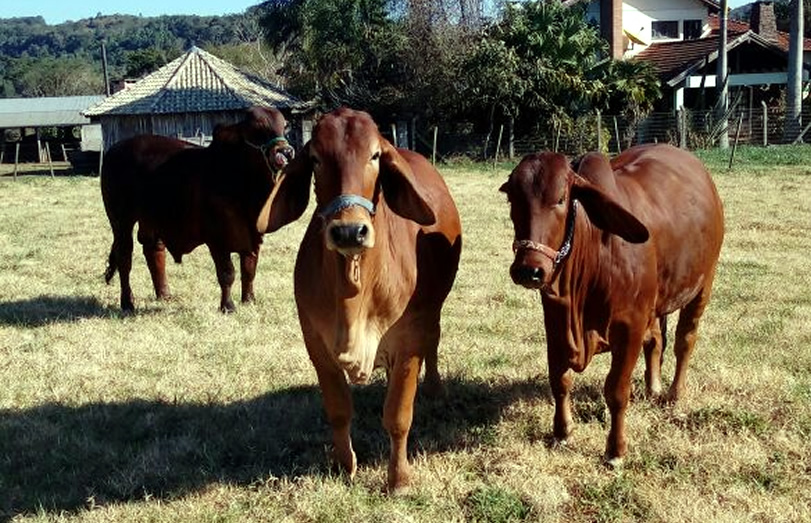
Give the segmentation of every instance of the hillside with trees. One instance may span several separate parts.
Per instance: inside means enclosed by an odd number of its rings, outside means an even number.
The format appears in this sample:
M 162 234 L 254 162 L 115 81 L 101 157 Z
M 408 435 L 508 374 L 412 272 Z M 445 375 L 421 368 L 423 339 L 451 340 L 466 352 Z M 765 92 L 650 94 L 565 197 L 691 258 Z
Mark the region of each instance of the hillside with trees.
M 47 24 L 42 17 L 0 19 L 0 97 L 64 96 L 103 93 L 102 41 L 105 45 L 110 78 L 137 78 L 156 69 L 180 55 L 192 45 L 209 49 L 240 65 L 255 68 L 251 62 L 254 52 L 245 52 L 245 48 L 253 49 L 261 37 L 256 10 L 249 10 L 246 14 L 217 17 L 183 16 L 142 17 L 126 15 L 98 16 L 92 18 L 52 25 Z

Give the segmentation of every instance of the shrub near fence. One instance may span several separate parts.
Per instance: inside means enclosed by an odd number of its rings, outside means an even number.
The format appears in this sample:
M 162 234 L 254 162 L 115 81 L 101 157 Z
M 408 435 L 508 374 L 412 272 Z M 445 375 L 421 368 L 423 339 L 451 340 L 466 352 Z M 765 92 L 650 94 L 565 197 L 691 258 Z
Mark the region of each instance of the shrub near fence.
M 616 115 L 588 115 L 566 122 L 551 122 L 539 132 L 518 134 L 511 139 L 506 126 L 496 125 L 492 133 L 474 132 L 472 124 L 456 123 L 436 126 L 436 157 L 438 161 L 450 161 L 460 157 L 475 160 L 493 160 L 498 150 L 498 158 L 508 158 L 511 151 L 517 157 L 542 150 L 558 151 L 571 156 L 578 156 L 587 152 L 599 150 L 609 154 L 615 154 L 633 145 L 648 143 L 667 143 L 692 150 L 712 148 L 716 145 L 720 130 L 717 116 L 711 111 L 685 111 L 679 113 L 665 112 L 653 113 L 632 127 L 624 116 Z M 784 137 L 783 129 L 785 118 L 784 109 L 756 108 L 735 109 L 729 116 L 727 130 L 732 145 L 737 140 L 739 145 L 780 145 L 794 142 Z M 415 149 L 430 159 L 434 153 L 434 127 L 417 127 L 414 138 L 398 139 L 398 145 Z M 811 142 L 811 110 L 805 108 L 803 116 L 804 141 Z M 393 134 L 384 130 L 389 140 Z

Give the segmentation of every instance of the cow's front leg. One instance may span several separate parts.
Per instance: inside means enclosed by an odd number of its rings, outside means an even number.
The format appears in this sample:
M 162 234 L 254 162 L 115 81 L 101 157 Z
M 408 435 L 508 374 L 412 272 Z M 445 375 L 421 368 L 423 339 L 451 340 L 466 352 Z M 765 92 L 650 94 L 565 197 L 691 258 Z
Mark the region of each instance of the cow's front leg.
M 351 392 L 346 380 L 344 372 L 332 359 L 328 354 L 328 350 L 318 335 L 309 328 L 306 320 L 301 317 L 302 329 L 306 348 L 316 371 L 322 395 L 327 418 L 332 430 L 333 442 L 332 458 L 348 475 L 351 480 L 357 471 L 357 463 L 356 456 L 351 444 L 350 428 L 353 411 Z
M 230 295 L 232 286 L 235 279 L 235 270 L 229 252 L 210 248 L 210 251 L 214 262 L 218 281 L 221 291 L 220 311 L 224 313 L 230 313 L 235 311 L 235 307 Z
M 556 361 L 558 358 L 552 355 L 550 350 L 549 359 L 549 376 L 551 389 L 555 403 L 555 411 L 553 421 L 553 435 L 557 444 L 566 444 L 573 430 L 573 425 L 571 407 L 570 392 L 573 381 L 573 372 L 565 363 Z
M 242 289 L 242 303 L 252 303 L 255 299 L 253 285 L 258 261 L 259 249 L 258 246 L 253 252 L 244 252 L 240 253 L 240 273 Z
M 410 476 L 410 467 L 407 460 L 407 441 L 413 418 L 413 409 L 419 373 L 422 361 L 418 356 L 411 354 L 398 354 L 389 373 L 389 379 L 386 399 L 384 407 L 383 424 L 389 435 L 391 444 L 387 486 L 390 493 L 396 494 L 409 484 Z
M 143 244 L 143 253 L 146 260 L 152 281 L 155 294 L 157 299 L 165 299 L 169 297 L 168 285 L 166 275 L 166 251 L 164 243 L 160 240 Z
M 612 355 L 611 367 L 604 385 L 604 394 L 611 418 L 611 427 L 607 439 L 605 459 L 608 466 L 617 467 L 622 464 L 622 459 L 627 450 L 627 441 L 625 433 L 625 416 L 631 393 L 631 379 L 635 365 L 641 351 L 644 333 L 641 328 L 639 333 L 624 327 L 619 327 L 612 330 L 615 335 L 611 343 Z

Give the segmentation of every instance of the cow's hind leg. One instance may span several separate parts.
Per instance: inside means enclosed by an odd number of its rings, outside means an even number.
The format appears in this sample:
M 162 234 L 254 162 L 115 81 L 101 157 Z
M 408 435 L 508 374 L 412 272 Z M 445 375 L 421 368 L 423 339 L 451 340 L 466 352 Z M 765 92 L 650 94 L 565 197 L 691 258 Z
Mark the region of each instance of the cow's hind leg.
M 666 336 L 666 316 L 662 316 L 655 319 L 647 333 L 643 345 L 644 353 L 646 362 L 645 377 L 646 393 L 648 397 L 655 398 L 659 396 L 662 390 L 661 377 L 661 367 Z
M 685 390 L 687 369 L 697 338 L 697 332 L 700 319 L 710 299 L 712 278 L 710 278 L 699 294 L 680 311 L 674 341 L 674 351 L 676 362 L 675 374 L 666 399 L 671 404 L 677 401 L 683 396 Z
M 152 281 L 157 300 L 169 298 L 169 292 L 166 274 L 166 251 L 164 243 L 160 240 L 143 244 L 143 253 L 146 260 Z
M 231 288 L 235 279 L 235 269 L 229 252 L 210 248 L 210 251 L 214 262 L 218 280 L 221 290 L 220 312 L 230 313 L 235 311 L 235 307 L 231 297 Z
M 259 250 L 258 248 L 252 252 L 245 253 L 245 252 L 240 253 L 240 273 L 242 290 L 241 303 L 252 303 L 255 299 L 253 286 L 258 260 Z
M 439 316 L 424 329 L 422 345 L 425 362 L 425 374 L 423 388 L 425 395 L 431 398 L 439 398 L 444 397 L 446 393 L 438 368 L 438 348 L 441 332 Z

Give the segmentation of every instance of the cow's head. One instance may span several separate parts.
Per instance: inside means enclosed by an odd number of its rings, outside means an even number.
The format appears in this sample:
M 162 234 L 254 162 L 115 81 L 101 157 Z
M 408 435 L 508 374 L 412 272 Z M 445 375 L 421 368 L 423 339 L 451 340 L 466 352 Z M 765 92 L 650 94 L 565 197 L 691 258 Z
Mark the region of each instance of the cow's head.
M 641 243 L 648 240 L 647 228 L 621 205 L 599 187 L 574 173 L 566 157 L 560 154 L 545 152 L 524 157 L 499 190 L 507 194 L 511 209 L 510 214 L 515 234 L 513 246 L 515 257 L 509 271 L 514 282 L 527 288 L 547 290 L 573 247 L 575 228 L 578 221 L 578 214 L 584 209 L 590 222 L 604 231 L 615 234 L 632 243 Z
M 382 194 L 388 207 L 398 215 L 424 225 L 434 224 L 435 217 L 409 165 L 397 150 L 381 136 L 374 121 L 367 113 L 342 108 L 323 116 L 314 128 L 312 137 L 299 156 L 286 169 L 277 189 L 271 195 L 256 225 L 260 232 L 271 232 L 300 217 L 307 205 L 310 189 L 310 181 L 314 176 L 318 215 L 324 220 L 324 240 L 327 248 L 347 256 L 356 256 L 375 244 L 374 216 Z
M 235 125 L 219 126 L 214 131 L 213 146 L 234 146 L 246 149 L 249 158 L 253 159 L 259 168 L 267 171 L 274 180 L 278 177 L 279 173 L 295 156 L 295 151 L 290 145 L 285 135 L 287 123 L 280 111 L 275 108 L 265 107 L 252 107 L 246 111 L 245 119 Z

